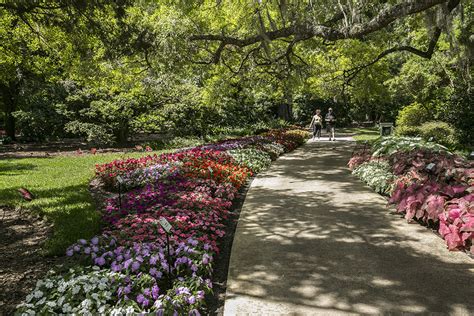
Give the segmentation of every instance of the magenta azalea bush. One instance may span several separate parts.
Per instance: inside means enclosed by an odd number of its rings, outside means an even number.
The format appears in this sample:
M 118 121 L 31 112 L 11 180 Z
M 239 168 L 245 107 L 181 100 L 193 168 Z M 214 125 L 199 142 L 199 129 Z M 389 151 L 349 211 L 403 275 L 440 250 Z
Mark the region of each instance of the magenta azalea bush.
M 403 138 L 402 144 L 395 144 L 397 139 L 393 138 L 385 143 L 381 140 L 372 151 L 371 155 L 363 154 L 357 154 L 352 157 L 348 164 L 350 168 L 355 170 L 369 161 L 376 159 L 381 159 L 387 162 L 394 179 L 392 189 L 389 193 L 389 203 L 396 205 L 396 211 L 404 214 L 407 220 L 416 220 L 438 229 L 439 234 L 443 237 L 449 250 L 464 250 L 474 252 L 473 242 L 474 238 L 474 163 L 468 161 L 445 150 L 441 146 L 427 142 L 419 142 L 415 139 Z M 367 177 L 372 177 L 372 173 L 363 175 Z
M 66 254 L 82 264 L 80 269 L 48 276 L 18 309 L 18 314 L 81 313 L 95 315 L 107 311 L 112 315 L 200 315 L 205 305 L 205 296 L 212 292 L 212 277 L 214 258 L 220 252 L 219 244 L 226 231 L 226 225 L 232 217 L 231 206 L 239 188 L 256 172 L 263 170 L 280 154 L 291 151 L 303 143 L 309 136 L 307 132 L 299 130 L 274 130 L 263 135 L 230 140 L 175 152 L 136 159 L 119 160 L 96 166 L 96 174 L 106 189 L 116 192 L 120 184 L 121 194 L 107 200 L 102 215 L 104 226 L 102 233 L 89 240 L 82 239 L 68 248 Z M 159 220 L 166 219 L 172 227 L 168 237 Z M 62 293 L 69 293 L 62 300 Z

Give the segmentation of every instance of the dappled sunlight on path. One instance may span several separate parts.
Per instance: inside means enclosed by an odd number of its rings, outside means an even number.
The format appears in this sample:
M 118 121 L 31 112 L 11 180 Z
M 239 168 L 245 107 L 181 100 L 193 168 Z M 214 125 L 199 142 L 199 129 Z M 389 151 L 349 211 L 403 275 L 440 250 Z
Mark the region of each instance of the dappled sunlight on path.
M 386 201 L 350 174 L 346 166 L 354 144 L 348 141 L 332 142 L 310 142 L 295 152 L 282 157 L 254 180 L 246 198 L 240 217 L 233 245 L 229 273 L 225 310 L 225 315 L 299 315 L 332 314 L 417 313 L 468 314 L 474 310 L 474 261 L 464 254 L 457 252 L 451 253 L 446 250 L 443 240 L 422 226 L 409 224 L 386 208 Z

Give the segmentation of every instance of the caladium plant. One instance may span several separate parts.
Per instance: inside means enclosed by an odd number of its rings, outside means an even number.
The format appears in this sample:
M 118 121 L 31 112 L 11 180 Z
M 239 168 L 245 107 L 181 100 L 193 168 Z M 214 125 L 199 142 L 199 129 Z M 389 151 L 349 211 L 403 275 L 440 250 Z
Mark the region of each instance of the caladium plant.
M 439 216 L 440 222 L 439 233 L 445 240 L 449 250 L 463 249 L 469 249 L 474 254 L 474 247 L 472 247 L 474 238 L 474 194 L 471 193 L 461 198 L 453 199 L 446 203 L 444 212 Z
M 439 233 L 445 240 L 449 250 L 470 249 L 474 253 L 473 241 L 474 237 L 474 162 L 467 161 L 461 157 L 448 152 L 443 146 L 410 138 L 389 137 L 377 141 L 373 147 L 371 157 L 359 154 L 354 155 L 349 162 L 349 167 L 366 182 L 374 181 L 376 171 L 364 172 L 364 165 L 369 166 L 376 159 L 385 160 L 394 176 L 394 180 L 390 194 L 389 203 L 396 205 L 397 212 L 404 213 L 407 220 L 416 219 L 434 226 L 439 225 Z

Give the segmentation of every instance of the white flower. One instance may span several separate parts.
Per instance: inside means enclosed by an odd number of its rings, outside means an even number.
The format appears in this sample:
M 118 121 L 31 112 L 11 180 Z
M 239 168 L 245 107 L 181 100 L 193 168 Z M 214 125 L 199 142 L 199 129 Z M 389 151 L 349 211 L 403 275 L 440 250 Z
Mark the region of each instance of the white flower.
M 134 315 L 135 313 L 135 311 L 133 307 L 132 306 L 128 306 L 130 307 L 127 307 L 126 311 L 126 315 L 128 316 L 129 315 Z
M 62 295 L 58 300 L 57 303 L 60 307 L 63 303 L 65 299 Z
M 99 289 L 101 290 L 105 290 L 107 288 L 107 284 L 103 283 L 100 283 L 98 286 Z
M 64 304 L 62 309 L 63 313 L 68 313 L 72 311 L 72 309 L 70 305 L 68 304 L 70 303 L 65 303 L 67 304 Z
M 34 297 L 38 299 L 42 297 L 43 296 L 43 292 L 40 290 L 36 290 L 38 291 L 35 291 L 33 295 L 34 295 Z
M 45 284 L 46 288 L 50 289 L 53 288 L 54 285 L 53 282 L 49 281 Z
M 49 301 L 45 304 L 48 306 L 52 308 L 56 307 L 56 303 L 53 301 Z
M 88 308 L 92 305 L 92 301 L 91 300 L 86 298 L 86 299 L 83 300 L 81 304 L 82 307 L 84 308 Z
M 46 297 L 43 297 L 41 300 L 36 303 L 36 305 L 43 305 L 46 301 Z
M 67 283 L 63 283 L 59 285 L 57 289 L 59 293 L 61 293 L 65 292 L 65 291 L 67 287 Z
M 80 289 L 80 286 L 76 286 L 78 285 L 74 286 L 72 290 L 72 294 L 74 294 L 74 295 L 78 293 L 79 293 Z

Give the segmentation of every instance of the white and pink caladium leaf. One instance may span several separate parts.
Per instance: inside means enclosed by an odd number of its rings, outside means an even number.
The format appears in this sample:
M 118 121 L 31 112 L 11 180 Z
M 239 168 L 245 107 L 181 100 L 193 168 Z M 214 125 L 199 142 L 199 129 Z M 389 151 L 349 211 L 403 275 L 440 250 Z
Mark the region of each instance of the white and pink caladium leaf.
M 444 238 L 447 244 L 449 250 L 455 250 L 463 246 L 464 243 L 462 239 L 460 234 L 459 229 L 456 225 L 449 225 L 448 227 L 450 232 L 445 235 Z

